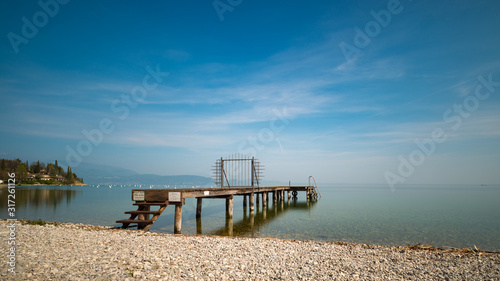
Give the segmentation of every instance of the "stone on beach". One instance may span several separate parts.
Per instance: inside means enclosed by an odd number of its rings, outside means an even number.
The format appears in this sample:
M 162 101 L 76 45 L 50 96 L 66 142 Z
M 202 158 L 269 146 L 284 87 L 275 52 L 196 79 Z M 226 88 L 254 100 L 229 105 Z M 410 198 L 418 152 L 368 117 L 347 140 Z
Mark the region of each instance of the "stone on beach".
M 496 280 L 500 279 L 500 253 L 494 253 L 454 251 L 450 253 L 408 248 L 321 242 L 255 238 L 236 238 L 209 236 L 189 236 L 116 229 L 78 224 L 40 225 L 22 225 L 18 223 L 16 230 L 16 274 L 8 273 L 6 267 L 1 271 L 1 280 L 135 280 L 175 280 L 179 279 L 200 280 L 375 280 L 441 280 L 445 279 Z M 0 221 L 0 255 L 6 259 L 8 252 L 6 221 Z

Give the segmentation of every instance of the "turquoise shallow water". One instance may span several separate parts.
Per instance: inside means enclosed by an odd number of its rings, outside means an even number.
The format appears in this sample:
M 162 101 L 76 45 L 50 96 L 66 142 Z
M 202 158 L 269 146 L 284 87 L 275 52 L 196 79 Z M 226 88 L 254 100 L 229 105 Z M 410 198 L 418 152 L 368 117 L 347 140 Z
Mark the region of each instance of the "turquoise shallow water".
M 305 193 L 299 193 L 299 199 L 284 202 L 273 205 L 271 200 L 265 212 L 260 206 L 252 216 L 243 208 L 242 197 L 235 197 L 232 234 L 237 236 L 254 237 L 268 237 L 292 239 L 326 241 L 338 241 L 384 245 L 430 244 L 439 247 L 477 247 L 484 250 L 500 251 L 500 186 L 416 186 L 400 188 L 392 193 L 387 187 L 367 186 L 320 187 L 322 198 L 316 202 L 305 200 Z M 25 219 L 117 226 L 115 220 L 129 218 L 124 212 L 136 209 L 132 206 L 131 195 L 132 186 L 93 186 L 73 187 L 62 186 L 58 187 L 16 187 L 16 217 Z M 230 225 L 225 217 L 225 199 L 203 199 L 202 219 L 198 222 L 195 217 L 196 209 L 196 199 L 187 199 L 183 209 L 182 234 L 202 234 L 228 235 Z M 169 233 L 173 232 L 174 208 L 170 205 L 150 230 Z M 0 219 L 8 218 L 7 205 L 7 190 L 3 189 L 0 192 Z

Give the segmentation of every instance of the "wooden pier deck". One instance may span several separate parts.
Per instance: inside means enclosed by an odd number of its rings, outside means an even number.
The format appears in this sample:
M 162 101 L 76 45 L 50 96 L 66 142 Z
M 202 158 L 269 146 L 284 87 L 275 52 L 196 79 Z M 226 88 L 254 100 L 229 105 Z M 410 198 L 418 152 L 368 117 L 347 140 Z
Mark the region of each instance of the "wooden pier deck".
M 248 206 L 251 214 L 254 210 L 256 205 L 261 204 L 265 208 L 269 201 L 269 194 L 272 195 L 272 199 L 275 204 L 280 201 L 284 200 L 286 192 L 288 198 L 293 197 L 297 197 L 299 192 L 305 192 L 307 200 L 320 196 L 316 186 L 270 186 L 266 187 L 248 187 L 214 188 L 182 189 L 132 189 L 132 197 L 133 205 L 137 206 L 137 210 L 125 212 L 130 215 L 129 219 L 115 221 L 122 224 L 122 228 L 136 227 L 147 232 L 156 220 L 169 205 L 175 205 L 174 233 L 181 234 L 182 218 L 182 207 L 185 203 L 185 199 L 190 198 L 197 198 L 197 202 L 196 217 L 200 219 L 202 211 L 202 199 L 226 198 L 226 216 L 232 219 L 233 215 L 233 200 L 234 196 L 244 196 L 243 201 L 244 206 Z M 155 206 L 159 208 L 155 210 L 150 209 Z

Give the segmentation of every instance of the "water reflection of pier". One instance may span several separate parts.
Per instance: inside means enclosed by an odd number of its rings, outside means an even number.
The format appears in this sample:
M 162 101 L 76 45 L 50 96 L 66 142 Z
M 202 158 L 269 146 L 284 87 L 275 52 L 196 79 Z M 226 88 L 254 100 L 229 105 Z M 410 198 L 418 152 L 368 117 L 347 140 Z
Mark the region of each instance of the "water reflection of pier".
M 267 205 L 259 208 L 257 204 L 256 212 L 250 211 L 249 213 L 245 206 L 243 210 L 243 219 L 235 223 L 234 224 L 233 217 L 226 213 L 226 218 L 225 227 L 210 233 L 212 235 L 235 236 L 254 237 L 258 237 L 258 234 L 260 227 L 264 226 L 280 216 L 291 210 L 309 210 L 314 206 L 317 201 L 316 199 L 309 199 L 306 201 L 299 201 L 296 199 L 288 199 L 285 203 L 284 199 L 272 205 Z M 202 229 L 202 221 L 200 216 L 196 220 L 196 230 L 197 234 L 203 234 Z

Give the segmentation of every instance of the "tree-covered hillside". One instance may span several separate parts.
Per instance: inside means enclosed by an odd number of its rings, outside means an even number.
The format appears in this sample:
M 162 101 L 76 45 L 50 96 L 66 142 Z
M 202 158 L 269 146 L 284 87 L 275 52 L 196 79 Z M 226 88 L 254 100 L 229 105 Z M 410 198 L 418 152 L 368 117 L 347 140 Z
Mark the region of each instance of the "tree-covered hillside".
M 16 180 L 16 184 L 71 184 L 83 183 L 83 179 L 78 177 L 69 166 L 66 170 L 63 167 L 59 166 L 57 160 L 53 163 L 48 163 L 48 164 L 38 161 L 30 163 L 27 161 L 23 161 L 19 159 L 0 159 L 0 179 L 5 183 L 9 178 L 9 173 L 15 173 Z

